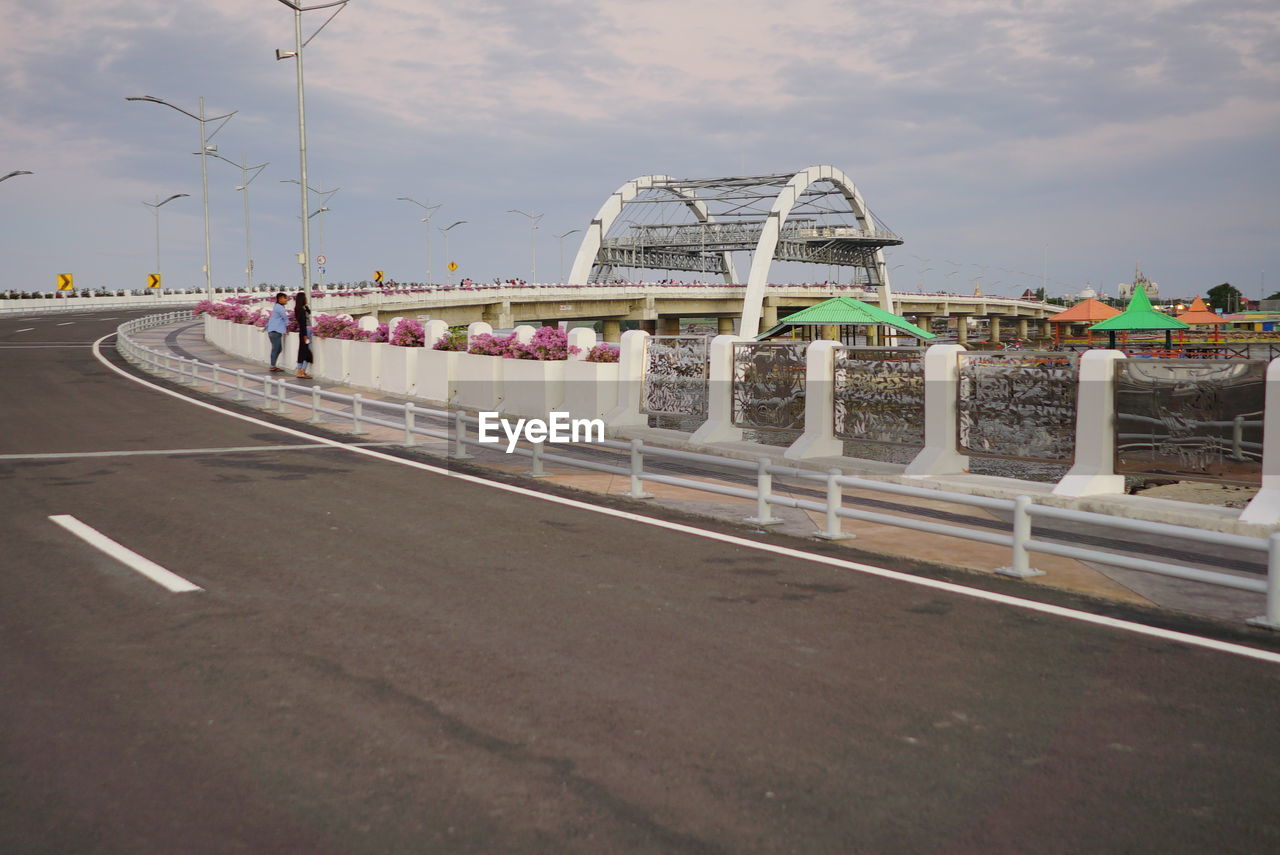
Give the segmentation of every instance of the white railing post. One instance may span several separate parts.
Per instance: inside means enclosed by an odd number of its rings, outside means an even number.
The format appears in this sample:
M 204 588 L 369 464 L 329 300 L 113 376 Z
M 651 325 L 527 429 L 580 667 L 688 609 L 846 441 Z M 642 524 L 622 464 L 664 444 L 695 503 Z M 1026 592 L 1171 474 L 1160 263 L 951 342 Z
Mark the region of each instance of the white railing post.
M 817 532 L 813 535 L 819 539 L 832 540 L 848 539 L 854 536 L 843 532 L 839 511 L 843 503 L 843 492 L 838 480 L 842 473 L 840 469 L 832 468 L 827 471 L 826 491 L 825 530 Z
M 1271 360 L 1266 373 L 1266 389 L 1264 407 L 1262 474 L 1260 488 L 1239 517 L 1240 522 L 1253 524 L 1274 525 L 1280 522 L 1280 358 Z
M 1115 417 L 1114 394 L 1116 362 L 1125 358 L 1122 352 L 1114 350 L 1092 350 L 1080 357 L 1077 402 L 1077 416 L 1074 461 L 1072 466 L 1052 490 L 1053 495 L 1074 498 L 1103 494 L 1124 494 L 1124 476 L 1115 473 Z
M 802 435 L 783 452 L 786 459 L 806 459 L 818 457 L 839 457 L 843 455 L 843 444 L 835 435 L 835 351 L 841 345 L 838 341 L 819 340 L 810 343 L 806 351 L 806 380 L 804 426 Z
M 309 423 L 320 423 L 322 420 L 320 413 L 321 401 L 321 389 L 317 386 L 312 386 L 311 391 L 311 414 L 309 419 Z
M 263 375 L 262 405 L 263 409 L 270 410 L 272 406 L 272 401 L 271 386 L 272 380 L 269 375 Z
M 690 437 L 691 444 L 705 444 L 719 442 L 735 442 L 742 440 L 743 430 L 733 425 L 733 409 L 732 404 L 734 369 L 734 344 L 741 342 L 750 342 L 754 340 L 724 333 L 713 338 L 708 347 L 708 408 L 707 419 Z
M 546 473 L 544 469 L 544 463 L 542 457 L 544 450 L 545 443 L 541 441 L 531 442 L 531 465 L 529 470 L 526 474 L 530 477 L 539 478 L 546 477 Z
M 643 389 L 646 355 L 645 343 L 649 334 L 642 330 L 629 330 L 621 335 L 619 345 L 618 397 L 616 406 L 603 416 L 609 428 L 629 426 L 646 426 L 648 417 L 643 411 Z
M 352 396 L 352 409 L 351 413 L 352 421 L 352 433 L 355 435 L 361 435 L 369 433 L 361 427 L 362 411 L 363 400 L 361 394 L 357 393 Z
M 220 392 L 219 366 L 216 362 L 211 365 L 211 375 L 210 388 L 212 392 L 216 393 Z
M 958 355 L 966 351 L 961 345 L 931 345 L 923 356 L 925 383 L 924 401 L 925 445 L 903 472 L 905 476 L 916 477 L 962 473 L 968 469 L 969 457 L 960 453 L 957 447 L 957 422 L 959 379 Z
M 643 442 L 638 439 L 633 439 L 630 444 L 630 464 L 629 468 L 630 490 L 625 495 L 634 499 L 644 499 L 653 498 L 652 494 L 645 492 L 643 486 Z
M 404 407 L 404 445 L 410 447 L 415 444 L 414 430 L 415 426 L 415 412 L 413 402 L 405 402 Z
M 456 411 L 454 421 L 454 448 L 451 456 L 455 459 L 471 459 L 473 456 L 468 453 L 466 449 L 466 426 L 463 412 Z
M 1274 630 L 1280 631 L 1280 533 L 1272 533 L 1268 539 L 1268 553 L 1267 557 L 1268 573 L 1265 614 L 1259 617 L 1248 620 L 1248 624 Z
M 246 400 L 244 381 L 245 373 L 241 370 L 236 370 L 236 392 L 234 400 L 238 401 L 242 401 Z
M 993 571 L 998 574 L 1019 578 L 1027 578 L 1044 575 L 1043 571 L 1031 568 L 1026 543 L 1031 537 L 1032 527 L 1029 509 L 1031 502 L 1030 498 L 1024 495 L 1015 497 L 1013 510 L 1012 531 L 1011 564 Z
M 747 517 L 744 521 L 757 525 L 765 526 L 783 523 L 782 519 L 772 516 L 769 501 L 772 491 L 772 475 L 768 458 L 760 457 L 757 461 L 756 510 L 755 516 Z

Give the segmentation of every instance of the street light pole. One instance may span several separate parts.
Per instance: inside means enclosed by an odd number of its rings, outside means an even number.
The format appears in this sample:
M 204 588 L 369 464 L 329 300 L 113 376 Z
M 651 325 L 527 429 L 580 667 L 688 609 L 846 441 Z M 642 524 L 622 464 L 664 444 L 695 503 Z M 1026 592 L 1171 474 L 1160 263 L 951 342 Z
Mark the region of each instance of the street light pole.
M 348 0 L 344 0 L 305 6 L 291 0 L 278 0 L 294 11 L 295 50 L 291 51 L 276 50 L 276 60 L 294 58 L 296 65 L 296 89 L 298 109 L 300 184 L 300 212 L 302 223 L 302 252 L 297 257 L 302 269 L 303 291 L 309 294 L 311 289 L 310 261 L 311 255 L 308 187 L 307 182 L 307 146 L 306 141 L 303 48 L 344 8 Z M 302 12 L 337 7 L 334 13 L 309 37 L 304 41 L 302 37 Z
M 579 232 L 581 229 L 573 229 L 557 236 L 559 243 L 559 281 L 562 285 L 564 281 L 563 271 L 564 263 L 564 248 L 563 239 L 570 235 Z
M 469 222 L 464 220 L 459 220 L 446 227 L 439 229 L 442 233 L 443 237 L 445 261 L 447 270 L 449 264 L 448 241 L 448 232 L 457 226 Z M 453 284 L 453 271 L 449 270 L 449 284 Z
M 431 257 L 430 220 L 436 210 L 443 205 L 439 204 L 433 205 L 427 205 L 411 198 L 402 196 L 396 199 L 410 202 L 423 208 L 427 215 L 419 220 L 426 224 L 426 252 L 427 260 L 425 285 L 429 286 L 431 277 Z
M 206 284 L 207 298 L 212 301 L 213 297 L 213 290 L 211 268 L 211 247 L 208 199 L 207 158 L 209 152 L 209 140 L 239 111 L 233 111 L 222 116 L 209 117 L 205 115 L 204 100 L 203 95 L 199 99 L 199 114 L 194 114 L 173 104 L 153 96 L 148 95 L 139 97 L 127 97 L 126 101 L 147 101 L 161 104 L 197 120 L 200 126 L 200 146 L 203 204 L 205 260 L 204 269 Z M 206 124 L 215 121 L 221 122 L 212 134 L 206 134 Z
M 244 193 L 243 201 L 245 228 L 246 254 L 246 266 L 245 270 L 247 290 L 252 291 L 252 279 L 254 268 L 251 245 L 249 194 L 248 190 L 249 186 L 270 162 L 254 166 L 247 166 L 247 155 L 242 155 L 242 163 L 237 163 L 215 152 L 212 156 L 241 169 L 242 175 L 242 184 L 234 188 Z M 249 171 L 254 173 L 251 177 Z
M 329 210 L 326 205 L 330 198 L 339 191 L 341 187 L 330 190 L 320 190 L 308 186 L 304 187 L 307 193 L 321 196 L 320 206 L 325 211 Z M 307 268 L 306 277 L 307 286 L 309 289 L 310 277 L 310 266 L 312 259 L 308 256 L 305 261 Z M 304 243 L 309 253 L 310 245 L 310 233 L 308 225 L 304 239 Z M 321 217 L 320 254 L 323 254 L 323 217 Z M 306 222 L 319 211 L 308 214 L 304 211 L 303 221 Z M 301 183 L 296 179 L 282 179 L 279 183 Z
M 538 228 L 537 222 L 542 218 L 543 214 L 530 213 L 514 209 L 509 209 L 509 213 L 516 213 L 524 216 L 529 219 L 531 231 L 531 268 L 530 285 L 536 281 L 536 231 Z
M 175 199 L 189 196 L 189 194 L 182 193 L 172 195 L 162 201 L 156 196 L 157 201 L 154 203 L 148 203 L 144 201 L 142 204 L 152 208 L 155 216 L 155 271 L 157 275 L 161 275 L 160 230 L 159 208 Z M 159 292 L 163 291 L 162 285 Z

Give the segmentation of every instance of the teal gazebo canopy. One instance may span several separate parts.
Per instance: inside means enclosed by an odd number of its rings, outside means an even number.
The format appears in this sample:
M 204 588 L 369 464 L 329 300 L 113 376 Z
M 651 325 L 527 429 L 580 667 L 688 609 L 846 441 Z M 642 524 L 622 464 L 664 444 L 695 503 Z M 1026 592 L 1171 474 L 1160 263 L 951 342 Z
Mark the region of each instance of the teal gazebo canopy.
M 1108 332 L 1110 347 L 1115 348 L 1115 333 L 1120 332 L 1152 331 L 1165 330 L 1167 346 L 1172 347 L 1171 335 L 1173 330 L 1189 330 L 1191 325 L 1157 311 L 1152 306 L 1143 287 L 1137 286 L 1134 291 L 1127 309 L 1123 312 L 1092 325 L 1090 331 Z
M 903 318 L 872 305 L 847 296 L 837 296 L 789 315 L 773 328 L 757 336 L 756 340 L 764 340 L 775 336 L 793 327 L 802 326 L 868 326 L 883 325 L 892 327 L 922 340 L 935 339 L 935 335 L 916 326 Z

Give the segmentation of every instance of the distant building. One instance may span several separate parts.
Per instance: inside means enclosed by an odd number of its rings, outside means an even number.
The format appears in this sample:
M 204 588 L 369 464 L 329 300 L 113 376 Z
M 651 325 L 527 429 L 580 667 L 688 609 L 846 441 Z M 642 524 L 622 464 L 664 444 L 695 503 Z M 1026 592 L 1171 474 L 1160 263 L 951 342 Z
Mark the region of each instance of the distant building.
M 1126 299 L 1131 298 L 1136 287 L 1141 286 L 1149 298 L 1156 298 L 1159 294 L 1159 287 L 1157 283 L 1151 280 L 1142 273 L 1139 267 L 1135 264 L 1135 277 L 1131 283 L 1118 283 L 1117 288 L 1119 298 Z
M 1090 285 L 1086 284 L 1085 288 L 1078 294 L 1078 299 L 1082 300 L 1093 299 L 1097 298 L 1097 293 Z

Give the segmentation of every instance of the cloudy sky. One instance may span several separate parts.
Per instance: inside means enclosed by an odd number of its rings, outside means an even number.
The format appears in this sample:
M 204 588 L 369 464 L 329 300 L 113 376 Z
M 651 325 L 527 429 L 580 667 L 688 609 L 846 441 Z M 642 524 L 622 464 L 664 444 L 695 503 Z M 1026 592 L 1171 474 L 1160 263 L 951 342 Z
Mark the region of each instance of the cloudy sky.
M 1051 293 L 1077 292 L 1087 282 L 1113 293 L 1138 261 L 1166 294 L 1192 294 L 1229 280 L 1251 296 L 1280 289 L 1280 7 L 1272 0 L 1051 0 L 859 0 L 352 0 L 305 52 L 311 186 L 339 189 L 323 224 L 328 281 L 366 279 L 375 267 L 402 281 L 423 279 L 427 262 L 421 211 L 396 196 L 442 205 L 431 225 L 467 220 L 449 234 L 449 254 L 471 278 L 529 277 L 529 223 L 508 208 L 545 213 L 538 237 L 538 279 L 557 279 L 561 232 L 584 227 L 610 192 L 633 176 L 656 173 L 692 178 L 784 172 L 829 162 L 852 176 L 871 208 L 907 242 L 890 254 L 897 288 L 968 291 L 985 266 L 985 291 L 1009 293 L 1048 279 Z M 273 56 L 293 44 L 293 14 L 277 0 L 41 0 L 3 0 L 5 27 L 0 30 L 0 172 L 33 171 L 0 184 L 0 288 L 49 289 L 57 273 L 74 272 L 78 287 L 139 287 L 154 265 L 154 215 L 141 202 L 189 192 L 161 210 L 163 267 L 167 286 L 203 285 L 198 123 L 160 105 L 125 102 L 127 96 L 152 94 L 194 111 L 202 95 L 210 113 L 239 112 L 213 140 L 230 159 L 271 163 L 250 188 L 256 280 L 295 286 L 300 243 L 295 180 L 298 172 L 294 63 Z M 227 163 L 209 162 L 215 284 L 244 283 L 245 243 L 240 172 Z M 812 269 L 777 265 L 774 280 L 811 279 Z M 435 235 L 433 271 L 442 279 L 443 247 Z M 304 36 L 329 13 L 308 13 Z M 564 241 L 567 268 L 579 234 Z

